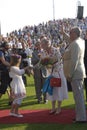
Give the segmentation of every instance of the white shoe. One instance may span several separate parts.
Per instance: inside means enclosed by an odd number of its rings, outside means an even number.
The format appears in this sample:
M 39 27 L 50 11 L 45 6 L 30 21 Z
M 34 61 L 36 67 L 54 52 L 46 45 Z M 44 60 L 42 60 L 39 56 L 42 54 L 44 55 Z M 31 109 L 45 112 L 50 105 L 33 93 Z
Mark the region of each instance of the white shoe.
M 14 113 L 9 112 L 11 113 L 8 115 L 13 116 L 16 114 Z
M 8 115 L 12 116 L 17 117 L 22 117 L 24 116 L 20 114 L 11 113 Z
M 16 114 L 13 116 L 18 117 L 23 117 L 23 115 L 21 114 Z

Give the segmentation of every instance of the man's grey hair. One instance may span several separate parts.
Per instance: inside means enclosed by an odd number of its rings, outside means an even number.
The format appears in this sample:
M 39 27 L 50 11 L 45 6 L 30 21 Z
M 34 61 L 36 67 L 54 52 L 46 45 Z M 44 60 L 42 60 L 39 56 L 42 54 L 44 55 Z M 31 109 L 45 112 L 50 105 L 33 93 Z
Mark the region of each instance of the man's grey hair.
M 71 29 L 71 30 L 75 32 L 78 37 L 80 37 L 82 32 L 80 28 L 76 26 Z

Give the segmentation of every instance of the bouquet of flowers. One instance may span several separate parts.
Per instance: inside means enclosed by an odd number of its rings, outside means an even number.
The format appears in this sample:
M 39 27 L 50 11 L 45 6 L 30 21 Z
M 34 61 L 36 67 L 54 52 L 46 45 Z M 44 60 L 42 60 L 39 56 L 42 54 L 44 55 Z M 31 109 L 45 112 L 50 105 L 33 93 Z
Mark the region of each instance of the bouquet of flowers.
M 53 64 L 57 62 L 57 61 L 56 57 L 43 57 L 45 58 L 41 58 L 39 64 L 39 65 L 48 67 L 52 67 Z

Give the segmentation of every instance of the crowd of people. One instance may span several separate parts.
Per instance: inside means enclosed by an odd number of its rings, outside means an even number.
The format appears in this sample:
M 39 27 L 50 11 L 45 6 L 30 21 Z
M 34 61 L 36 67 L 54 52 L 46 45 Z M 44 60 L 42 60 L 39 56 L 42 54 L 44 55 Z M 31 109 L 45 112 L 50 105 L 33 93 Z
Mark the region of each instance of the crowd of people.
M 86 112 L 84 96 L 84 87 L 83 83 L 85 78 L 86 96 L 86 101 L 87 99 L 87 85 L 86 87 L 87 81 L 85 72 L 86 68 L 86 50 L 85 46 L 87 41 L 87 18 L 79 19 L 75 18 L 77 19 L 69 19 L 57 20 L 49 21 L 45 23 L 41 23 L 38 25 L 30 26 L 26 26 L 22 28 L 24 29 L 15 30 L 8 34 L 8 32 L 6 36 L 7 37 L 0 36 L 0 74 L 1 81 L 0 90 L 0 98 L 7 91 L 7 87 L 10 86 L 11 90 L 10 95 L 10 100 L 12 95 L 13 95 L 14 99 L 12 102 L 11 112 L 10 115 L 13 116 L 20 117 L 24 117 L 21 115 L 19 115 L 18 110 L 19 105 L 21 104 L 22 98 L 24 98 L 26 94 L 25 88 L 24 86 L 23 77 L 22 77 L 24 73 L 28 74 L 29 77 L 33 72 L 34 81 L 35 85 L 36 97 L 39 104 L 43 100 L 44 103 L 47 103 L 47 101 L 51 100 L 52 104 L 52 108 L 50 112 L 48 113 L 53 114 L 60 114 L 62 110 L 61 109 L 61 105 L 63 100 L 68 98 L 68 91 L 67 82 L 68 80 L 71 84 L 72 90 L 75 102 L 75 107 L 76 117 L 73 122 L 85 123 L 86 121 Z M 44 94 L 42 91 L 45 82 L 50 76 L 56 77 L 56 78 L 60 77 L 61 79 L 61 85 L 62 86 L 58 87 L 57 86 L 52 88 L 52 94 L 51 96 L 47 90 Z M 40 66 L 40 62 L 43 58 L 47 58 L 48 56 L 53 62 L 54 58 L 56 62 L 54 63 L 49 67 L 45 65 Z M 6 79 L 5 77 L 6 82 L 2 82 L 5 80 L 2 77 L 2 75 L 6 75 Z M 58 104 L 56 108 L 56 100 Z M 5 65 L 5 69 L 2 70 L 2 69 Z M 48 80 L 48 85 L 50 82 L 50 80 Z M 22 90 L 20 90 L 21 86 L 22 84 Z M 15 90 L 13 86 L 15 86 L 16 90 Z M 16 96 L 20 97 L 16 99 Z M 84 60 L 85 62 L 85 67 L 84 64 Z M 23 65 L 20 63 L 24 63 Z M 7 71 L 7 75 L 5 74 Z M 17 93 L 14 92 L 17 91 Z M 82 29 L 82 34 L 81 32 Z M 21 59 L 20 57 L 21 54 Z M 85 59 L 84 57 L 85 54 Z M 17 81 L 19 82 L 14 82 Z

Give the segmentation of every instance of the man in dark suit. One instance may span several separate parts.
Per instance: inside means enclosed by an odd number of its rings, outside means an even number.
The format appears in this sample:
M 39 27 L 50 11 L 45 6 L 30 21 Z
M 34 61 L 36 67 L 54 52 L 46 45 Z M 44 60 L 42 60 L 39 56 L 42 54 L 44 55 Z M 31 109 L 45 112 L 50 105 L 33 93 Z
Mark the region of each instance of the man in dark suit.
M 85 39 L 85 48 L 84 61 L 86 74 L 86 78 L 84 78 L 84 81 L 86 93 L 86 102 L 87 100 L 87 32 L 86 30 Z
M 35 47 L 33 51 L 31 61 L 34 67 L 33 69 L 34 75 L 34 81 L 35 85 L 36 97 L 38 101 L 38 103 L 41 103 L 42 99 L 43 96 L 43 102 L 46 103 L 47 103 L 46 96 L 46 94 L 43 94 L 42 96 L 42 89 L 44 82 L 46 78 L 44 76 L 43 78 L 42 72 L 42 68 L 41 68 L 38 66 L 35 67 L 35 65 L 39 62 L 40 58 L 39 53 L 40 55 L 41 49 L 41 45 L 40 41 L 37 41 L 35 45 Z

